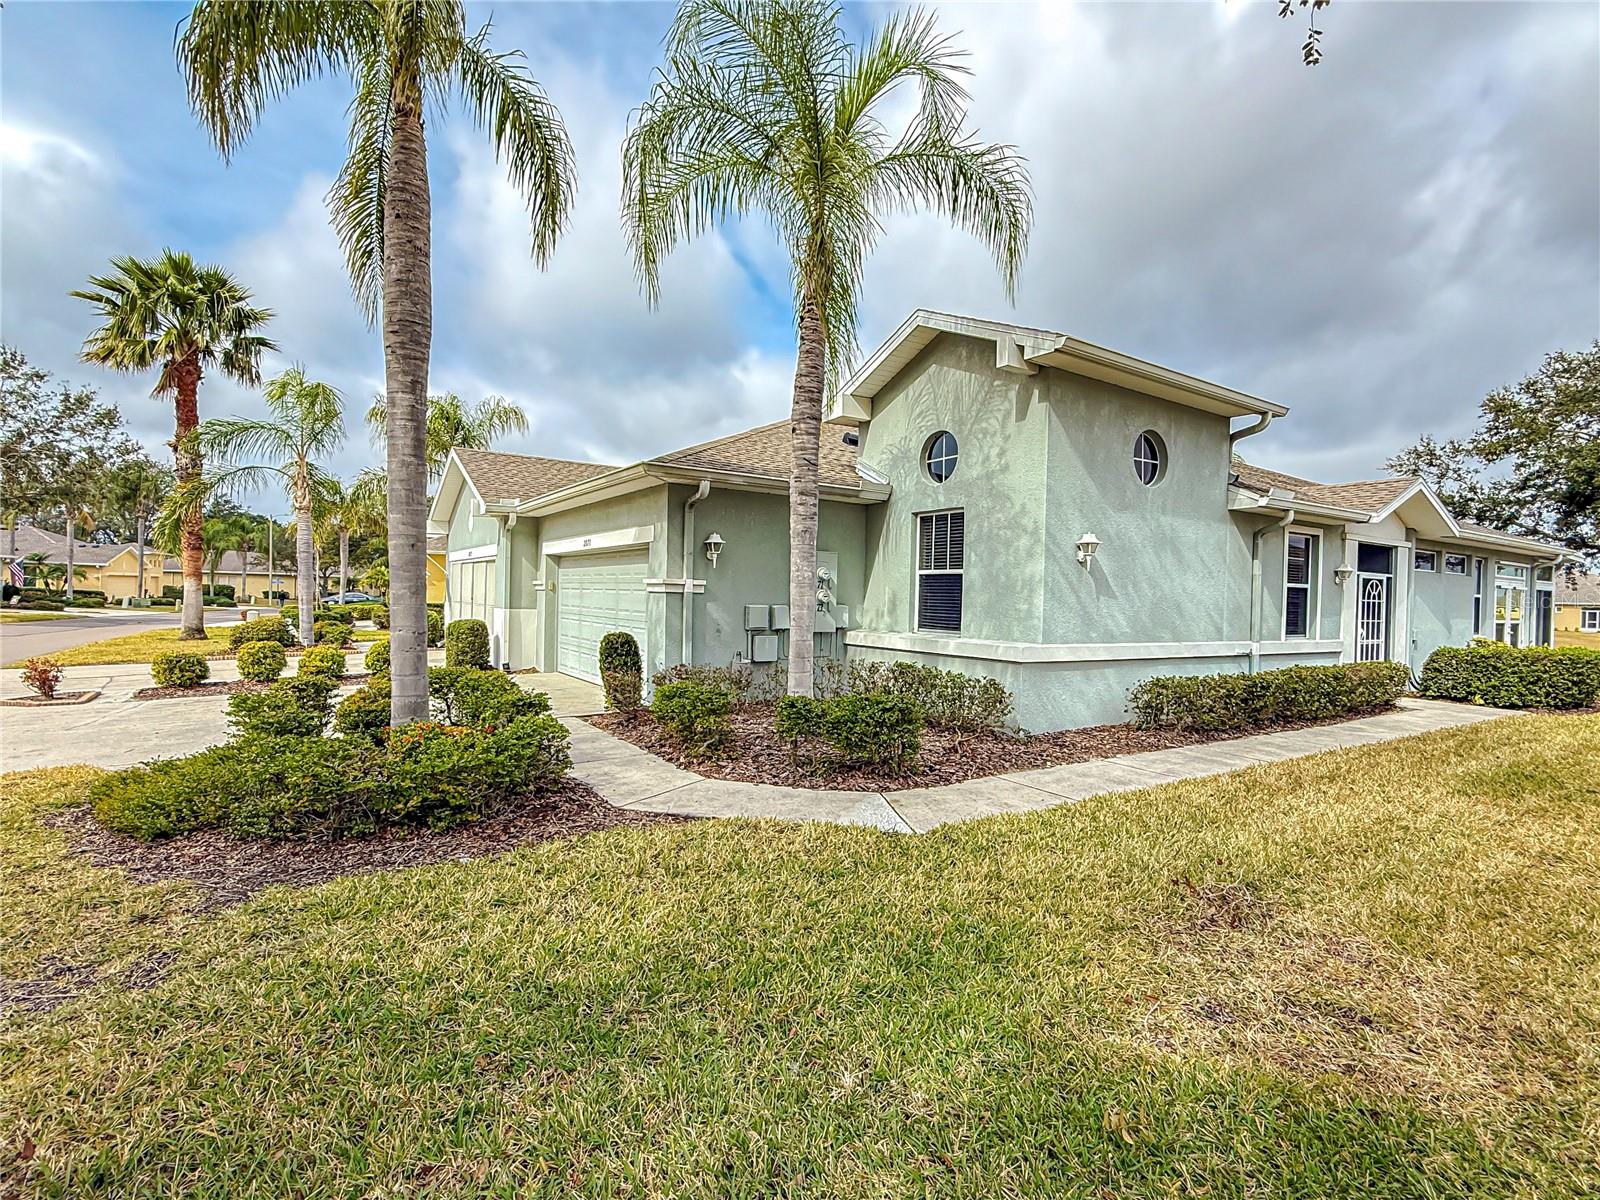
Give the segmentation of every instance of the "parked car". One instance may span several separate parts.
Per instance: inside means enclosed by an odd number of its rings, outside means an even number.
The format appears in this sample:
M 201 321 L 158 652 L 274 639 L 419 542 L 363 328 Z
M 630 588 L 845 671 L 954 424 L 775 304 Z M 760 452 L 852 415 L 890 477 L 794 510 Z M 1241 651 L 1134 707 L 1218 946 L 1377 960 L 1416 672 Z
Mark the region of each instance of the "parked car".
M 331 594 L 323 599 L 322 604 L 355 604 L 376 603 L 376 597 L 362 591 L 347 591 L 342 593 Z

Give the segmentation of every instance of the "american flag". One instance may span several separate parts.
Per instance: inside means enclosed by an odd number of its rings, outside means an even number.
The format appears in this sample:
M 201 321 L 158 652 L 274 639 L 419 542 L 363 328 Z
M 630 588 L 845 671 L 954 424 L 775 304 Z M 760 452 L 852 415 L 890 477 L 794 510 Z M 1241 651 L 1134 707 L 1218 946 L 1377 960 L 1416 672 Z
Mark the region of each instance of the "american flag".
M 24 571 L 20 560 L 12 560 L 8 567 L 8 579 L 11 584 L 19 588 L 23 586 L 24 576 Z

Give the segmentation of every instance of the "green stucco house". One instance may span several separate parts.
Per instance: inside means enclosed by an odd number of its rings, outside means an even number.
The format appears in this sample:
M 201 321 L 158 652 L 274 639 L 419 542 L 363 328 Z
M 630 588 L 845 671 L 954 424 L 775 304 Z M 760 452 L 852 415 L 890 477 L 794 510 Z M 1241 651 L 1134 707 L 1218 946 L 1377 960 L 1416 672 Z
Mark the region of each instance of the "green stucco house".
M 1245 463 L 1240 442 L 1287 414 L 1286 407 L 1054 332 L 918 310 L 838 390 L 822 435 L 817 647 L 820 656 L 917 661 L 997 678 L 1014 692 L 1022 727 L 1042 731 L 1124 720 L 1127 689 L 1149 675 L 1262 670 L 1294 664 L 1390 659 L 1419 668 L 1432 649 L 1483 635 L 1519 645 L 1551 642 L 1554 547 L 1457 520 L 1426 485 L 1412 478 L 1323 485 Z M 453 453 L 432 506 L 430 532 L 447 536 L 447 618 L 476 617 L 489 623 L 496 663 L 597 679 L 596 645 L 610 629 L 634 633 L 650 674 L 677 663 L 772 665 L 786 656 L 788 424 L 783 421 L 622 467 L 462 449 Z

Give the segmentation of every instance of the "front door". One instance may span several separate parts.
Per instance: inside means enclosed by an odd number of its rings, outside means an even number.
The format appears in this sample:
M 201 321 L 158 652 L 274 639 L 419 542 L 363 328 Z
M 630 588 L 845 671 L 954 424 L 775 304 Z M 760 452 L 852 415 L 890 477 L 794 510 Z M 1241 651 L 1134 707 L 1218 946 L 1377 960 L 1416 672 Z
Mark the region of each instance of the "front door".
M 1388 617 L 1390 576 L 1386 575 L 1364 574 L 1358 576 L 1357 607 L 1357 661 L 1380 661 L 1388 658 Z
M 1502 581 L 1496 586 L 1495 607 L 1495 640 L 1513 646 L 1523 645 L 1523 625 L 1526 591 L 1521 585 L 1509 585 Z

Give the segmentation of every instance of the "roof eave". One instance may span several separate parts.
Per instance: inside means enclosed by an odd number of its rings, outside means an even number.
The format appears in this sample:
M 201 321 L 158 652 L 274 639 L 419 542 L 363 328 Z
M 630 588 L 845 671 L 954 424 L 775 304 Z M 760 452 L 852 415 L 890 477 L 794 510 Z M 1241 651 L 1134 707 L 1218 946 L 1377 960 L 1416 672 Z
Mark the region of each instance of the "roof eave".
M 1263 495 L 1238 485 L 1229 485 L 1229 510 L 1236 512 L 1266 511 L 1281 512 L 1294 512 L 1299 515 L 1322 517 L 1354 523 L 1366 523 L 1372 514 L 1364 510 L 1324 504 L 1300 499 L 1292 495 L 1278 497 Z

